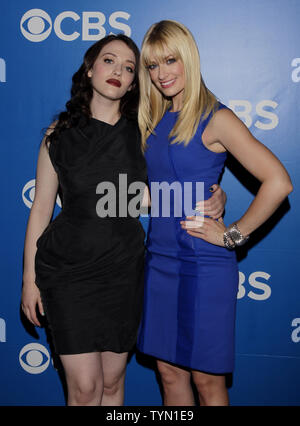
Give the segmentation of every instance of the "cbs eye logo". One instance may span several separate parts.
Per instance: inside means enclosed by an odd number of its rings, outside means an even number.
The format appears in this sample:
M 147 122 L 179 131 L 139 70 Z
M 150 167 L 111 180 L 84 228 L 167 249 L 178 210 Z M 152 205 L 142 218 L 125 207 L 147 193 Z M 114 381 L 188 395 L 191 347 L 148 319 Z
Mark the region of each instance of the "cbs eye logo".
M 32 206 L 35 194 L 35 179 L 31 179 L 33 180 L 28 181 L 23 188 L 22 193 L 22 198 L 25 205 L 30 209 Z M 56 202 L 57 204 L 61 209 L 62 205 L 59 195 L 57 195 Z
M 20 24 L 20 28 L 22 33 L 24 37 L 33 42 L 40 42 L 44 40 L 48 37 L 51 32 L 52 28 L 52 22 L 50 16 L 44 11 L 40 9 L 32 9 L 25 13 L 22 18 Z
M 28 344 L 22 348 L 19 354 L 19 361 L 21 366 L 27 373 L 34 374 L 40 374 L 45 371 L 48 367 L 50 362 L 50 355 L 47 349 L 43 345 L 35 343 L 30 343 L 32 344 Z
M 33 179 L 28 182 L 25 185 L 22 191 L 22 198 L 25 205 L 29 208 L 31 208 L 34 199 L 35 193 L 35 179 Z
M 99 11 L 82 11 L 81 15 L 71 10 L 64 11 L 60 13 L 52 19 L 48 13 L 40 9 L 31 9 L 22 16 L 20 22 L 20 29 L 23 36 L 28 40 L 32 42 L 40 42 L 46 40 L 53 29 L 56 36 L 62 40 L 71 42 L 81 37 L 84 41 L 98 40 L 105 36 L 108 30 L 104 27 L 108 25 L 113 29 L 117 29 L 118 32 L 123 31 L 129 38 L 131 34 L 131 27 L 121 20 L 129 21 L 130 14 L 124 11 L 116 11 L 107 16 L 103 13 Z M 75 23 L 76 30 L 72 27 Z M 81 29 L 81 32 L 76 31 Z

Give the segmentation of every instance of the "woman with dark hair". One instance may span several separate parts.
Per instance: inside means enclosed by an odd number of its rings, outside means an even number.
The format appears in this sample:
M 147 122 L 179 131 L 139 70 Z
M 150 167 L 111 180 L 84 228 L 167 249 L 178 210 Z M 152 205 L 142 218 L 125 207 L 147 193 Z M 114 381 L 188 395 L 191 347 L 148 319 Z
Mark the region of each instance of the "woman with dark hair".
M 127 186 L 136 181 L 144 182 L 146 177 L 145 165 L 140 145 L 140 135 L 136 119 L 139 92 L 138 79 L 139 51 L 133 41 L 124 35 L 110 35 L 91 46 L 85 54 L 84 61 L 78 71 L 74 74 L 70 100 L 66 103 L 66 109 L 49 129 L 41 145 L 37 167 L 35 199 L 30 213 L 25 242 L 22 307 L 27 318 L 35 325 L 41 325 L 35 311 L 38 304 L 40 314 L 46 314 L 56 353 L 60 355 L 68 386 L 68 405 L 122 405 L 125 372 L 128 352 L 134 347 L 141 313 L 143 289 L 144 237 L 143 228 L 137 216 L 119 215 L 118 198 L 114 215 L 105 216 L 105 208 L 96 208 L 100 193 L 99 184 L 107 182 L 114 184 L 117 194 L 119 189 L 119 175 L 126 176 Z M 49 225 L 59 184 L 62 191 L 62 211 Z

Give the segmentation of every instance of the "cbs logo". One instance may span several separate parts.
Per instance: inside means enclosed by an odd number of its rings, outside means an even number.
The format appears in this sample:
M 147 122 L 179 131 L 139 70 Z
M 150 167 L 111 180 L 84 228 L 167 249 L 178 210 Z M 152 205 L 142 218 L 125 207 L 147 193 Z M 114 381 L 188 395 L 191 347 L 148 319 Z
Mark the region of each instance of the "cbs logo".
M 276 109 L 278 105 L 275 101 L 269 100 L 261 100 L 255 107 L 255 114 L 264 120 L 255 120 L 254 126 L 262 130 L 271 130 L 278 126 L 279 121 L 278 116 L 273 112 L 269 109 Z M 249 129 L 253 123 L 253 120 L 251 116 L 252 110 L 252 105 L 250 101 L 244 100 L 230 100 L 228 106 L 244 123 Z
M 35 194 L 35 179 L 31 179 L 33 180 L 28 181 L 23 188 L 22 193 L 22 198 L 25 205 L 29 208 L 31 209 Z M 57 195 L 56 202 L 57 204 L 61 209 L 62 205 L 59 195 Z
M 45 40 L 50 35 L 52 28 L 59 39 L 66 41 L 72 41 L 80 37 L 80 33 L 74 30 L 74 23 L 81 20 L 81 26 L 82 40 L 88 41 L 102 39 L 106 34 L 106 29 L 103 27 L 106 22 L 106 17 L 103 13 L 98 11 L 90 12 L 82 12 L 82 17 L 73 11 L 65 11 L 61 13 L 55 18 L 53 24 L 51 18 L 48 13 L 40 9 L 31 9 L 22 16 L 20 23 L 20 28 L 23 35 L 26 39 L 32 42 L 40 42 Z M 110 27 L 124 32 L 125 35 L 130 36 L 131 32 L 130 26 L 118 20 L 119 18 L 127 20 L 130 18 L 130 14 L 122 11 L 116 11 L 110 15 L 108 20 Z
M 261 271 L 257 271 L 250 274 L 248 280 L 248 284 L 250 285 L 251 289 L 247 294 L 248 297 L 253 300 L 262 301 L 270 298 L 271 294 L 271 287 L 260 279 L 267 281 L 270 279 L 271 275 L 265 272 Z M 238 300 L 246 296 L 246 288 L 245 284 L 246 282 L 246 278 L 245 274 L 239 271 L 239 287 L 237 297 Z M 257 291 L 254 290 L 259 290 Z
M 24 346 L 21 350 L 19 354 L 19 361 L 21 366 L 27 373 L 34 374 L 40 374 L 44 372 L 48 368 L 50 361 L 50 355 L 47 349 L 43 345 L 36 343 L 31 343 Z

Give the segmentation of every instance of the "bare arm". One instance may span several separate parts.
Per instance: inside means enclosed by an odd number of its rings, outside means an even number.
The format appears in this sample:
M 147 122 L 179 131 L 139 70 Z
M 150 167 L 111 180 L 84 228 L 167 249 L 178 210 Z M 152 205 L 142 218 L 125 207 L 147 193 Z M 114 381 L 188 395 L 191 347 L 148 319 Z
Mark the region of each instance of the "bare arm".
M 237 222 L 239 229 L 244 236 L 248 235 L 256 229 L 268 219 L 292 190 L 292 183 L 286 170 L 282 164 L 271 151 L 257 140 L 253 136 L 241 120 L 236 117 L 234 113 L 229 110 L 220 110 L 215 115 L 207 127 L 203 136 L 206 146 L 210 149 L 217 152 L 227 150 L 254 176 L 262 183 L 256 196 L 244 214 Z M 189 232 L 192 236 L 194 231 L 197 236 L 217 245 L 223 245 L 223 234 L 225 227 L 222 221 L 218 222 L 205 218 L 202 227 Z
M 41 326 L 36 315 L 36 308 L 37 304 L 41 314 L 43 314 L 43 309 L 38 288 L 35 283 L 35 265 L 36 243 L 39 237 L 48 225 L 51 219 L 53 211 L 58 188 L 58 180 L 57 175 L 54 169 L 49 156 L 48 149 L 45 144 L 45 140 L 43 140 L 39 154 L 37 166 L 35 196 L 30 213 L 26 232 L 24 252 L 23 286 L 22 295 L 22 308 L 27 318 L 35 325 Z

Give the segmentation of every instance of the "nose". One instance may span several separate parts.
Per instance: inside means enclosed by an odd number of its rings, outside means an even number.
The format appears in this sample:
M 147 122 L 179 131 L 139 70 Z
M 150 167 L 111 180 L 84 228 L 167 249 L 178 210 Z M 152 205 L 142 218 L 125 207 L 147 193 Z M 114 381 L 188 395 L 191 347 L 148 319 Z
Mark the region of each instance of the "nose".
M 120 64 L 116 64 L 114 68 L 113 74 L 114 73 L 116 75 L 120 76 L 122 72 L 122 65 Z
M 166 78 L 168 74 L 167 68 L 166 68 L 165 64 L 160 64 L 159 67 L 158 78 L 160 81 L 164 81 Z

